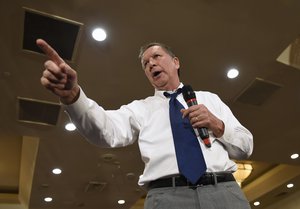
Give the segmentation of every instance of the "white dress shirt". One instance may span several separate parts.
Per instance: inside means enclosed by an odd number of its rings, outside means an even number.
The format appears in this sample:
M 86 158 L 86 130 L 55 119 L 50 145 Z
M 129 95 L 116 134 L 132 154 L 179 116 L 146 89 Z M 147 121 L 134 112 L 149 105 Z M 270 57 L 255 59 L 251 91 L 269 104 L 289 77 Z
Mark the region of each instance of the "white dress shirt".
M 179 173 L 178 169 L 169 116 L 169 99 L 164 96 L 162 91 L 155 90 L 155 94 L 142 100 L 136 100 L 127 105 L 123 105 L 117 110 L 105 110 L 94 101 L 88 98 L 81 89 L 79 98 L 75 103 L 65 106 L 66 111 L 81 134 L 90 142 L 101 147 L 122 147 L 133 143 L 138 140 L 139 147 L 143 161 L 145 165 L 144 171 L 139 180 L 141 186 L 150 181 Z M 230 159 L 245 159 L 251 155 L 253 148 L 253 139 L 252 135 L 234 116 L 229 108 L 222 102 L 218 96 L 210 92 L 198 91 L 196 94 L 198 104 L 203 104 L 217 117 L 223 121 L 225 128 L 223 136 L 217 139 L 213 135 L 210 130 L 209 133 L 212 146 L 208 148 L 204 145 L 203 141 L 198 137 L 207 166 L 207 172 L 232 171 L 236 171 L 236 164 Z M 187 105 L 181 93 L 177 98 L 187 109 Z M 179 87 L 184 86 L 181 83 Z

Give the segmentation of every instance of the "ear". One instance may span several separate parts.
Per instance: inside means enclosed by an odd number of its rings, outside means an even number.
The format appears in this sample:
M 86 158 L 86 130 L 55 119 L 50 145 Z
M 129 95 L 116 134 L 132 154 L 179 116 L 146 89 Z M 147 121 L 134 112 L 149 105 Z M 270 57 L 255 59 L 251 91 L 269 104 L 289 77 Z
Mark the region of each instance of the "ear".
M 180 67 L 180 62 L 178 57 L 174 57 L 173 60 L 174 63 L 177 69 L 181 68 Z

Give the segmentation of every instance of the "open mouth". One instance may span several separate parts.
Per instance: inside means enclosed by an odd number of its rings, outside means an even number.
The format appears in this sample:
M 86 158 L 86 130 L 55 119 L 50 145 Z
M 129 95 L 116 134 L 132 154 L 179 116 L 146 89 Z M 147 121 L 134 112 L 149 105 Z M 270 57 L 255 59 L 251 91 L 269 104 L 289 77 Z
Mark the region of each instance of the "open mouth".
M 153 77 L 158 77 L 156 76 L 160 75 L 161 71 L 157 71 L 153 73 Z

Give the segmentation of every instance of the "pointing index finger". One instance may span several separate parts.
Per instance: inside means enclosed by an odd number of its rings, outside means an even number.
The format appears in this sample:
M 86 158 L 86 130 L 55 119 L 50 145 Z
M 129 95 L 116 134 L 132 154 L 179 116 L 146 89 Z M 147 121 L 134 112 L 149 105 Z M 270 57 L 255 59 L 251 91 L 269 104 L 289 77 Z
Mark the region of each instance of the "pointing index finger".
M 58 65 L 63 64 L 61 63 L 65 63 L 64 61 L 54 49 L 45 41 L 41 39 L 37 39 L 36 42 L 36 43 L 43 52 L 45 53 L 47 57 Z

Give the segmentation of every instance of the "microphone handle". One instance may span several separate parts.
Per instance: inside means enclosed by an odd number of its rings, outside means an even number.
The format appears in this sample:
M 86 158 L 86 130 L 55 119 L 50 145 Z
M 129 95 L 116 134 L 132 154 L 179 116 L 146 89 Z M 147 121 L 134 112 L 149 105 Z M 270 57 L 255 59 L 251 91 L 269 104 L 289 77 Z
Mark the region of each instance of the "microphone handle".
M 211 147 L 211 143 L 210 143 L 208 131 L 206 127 L 200 127 L 202 128 L 197 128 L 197 130 L 200 136 L 204 143 L 207 147 Z M 196 98 L 193 98 L 186 102 L 189 108 L 190 107 L 194 105 L 197 105 L 198 104 Z

